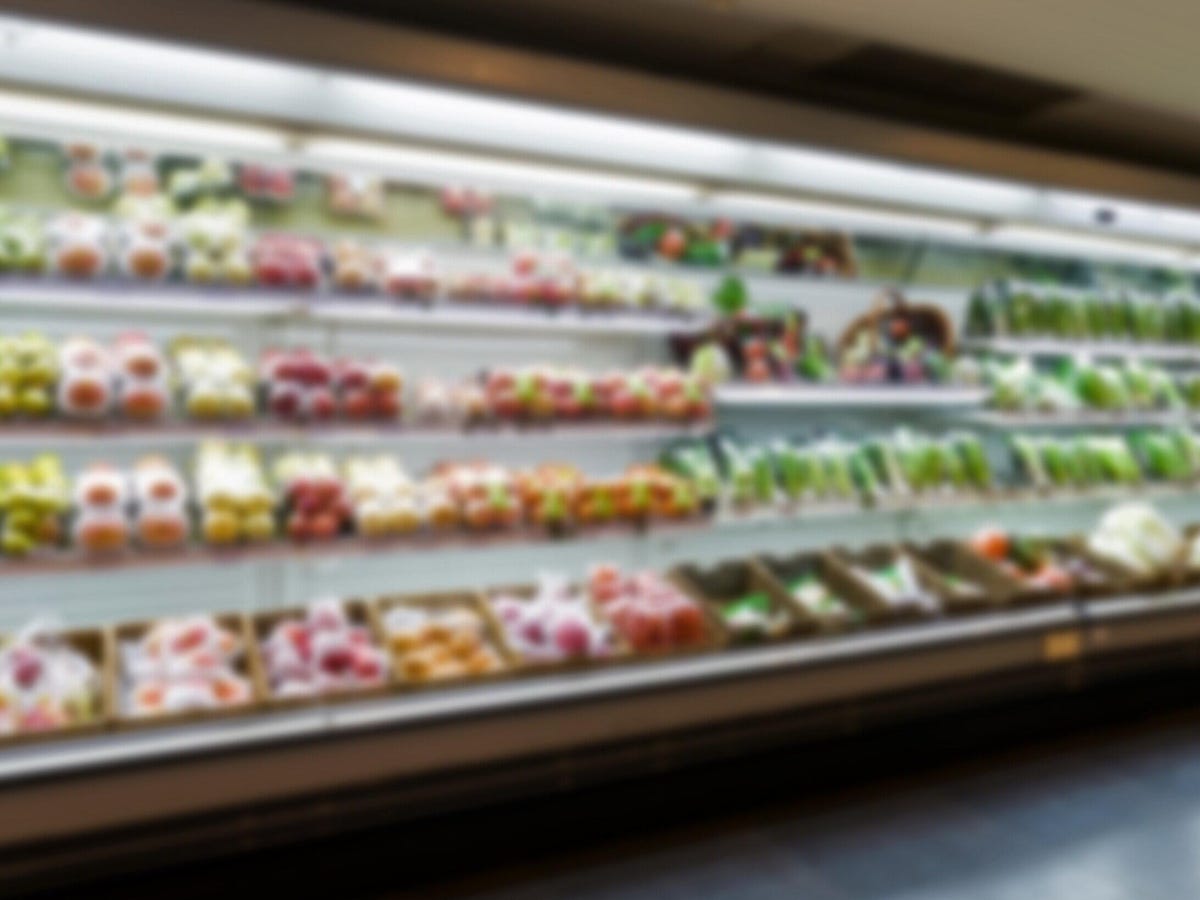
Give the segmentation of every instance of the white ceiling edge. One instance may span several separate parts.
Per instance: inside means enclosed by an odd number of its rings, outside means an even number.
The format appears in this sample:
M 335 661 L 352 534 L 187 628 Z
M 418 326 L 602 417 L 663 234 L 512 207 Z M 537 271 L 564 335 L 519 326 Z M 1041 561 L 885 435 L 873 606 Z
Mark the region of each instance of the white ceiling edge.
M 767 194 L 786 206 L 817 198 L 855 203 L 855 212 L 877 218 L 929 214 L 936 227 L 913 229 L 918 237 L 937 237 L 947 221 L 965 222 L 980 234 L 1016 224 L 1068 229 L 1071 233 L 1162 242 L 1171 258 L 1188 259 L 1200 242 L 1200 211 L 1085 194 L 806 147 L 794 146 L 436 86 L 90 30 L 0 15 L 0 79 L 44 91 L 123 96 L 231 119 L 201 124 L 216 143 L 223 127 L 233 152 L 270 154 L 276 146 L 316 162 L 337 162 L 330 145 L 360 145 L 359 165 L 369 157 L 370 143 L 340 136 L 349 133 L 381 136 L 389 153 L 417 152 L 410 143 L 504 155 L 548 161 L 570 168 L 575 183 L 591 177 L 598 190 L 624 176 L 627 186 L 667 184 L 672 200 L 684 199 L 692 188 L 715 211 L 748 194 Z M 62 128 L 127 129 L 132 140 L 156 113 L 123 110 L 121 115 L 77 115 L 67 103 Z M 20 128 L 39 108 L 12 94 L 0 98 L 0 127 Z M 1124 252 L 1119 241 L 1110 241 L 1103 255 L 1162 262 L 1163 253 Z M 173 123 L 158 130 L 183 137 L 190 131 Z M 206 145 L 197 128 L 190 138 Z M 389 143 L 398 139 L 411 145 L 405 149 Z

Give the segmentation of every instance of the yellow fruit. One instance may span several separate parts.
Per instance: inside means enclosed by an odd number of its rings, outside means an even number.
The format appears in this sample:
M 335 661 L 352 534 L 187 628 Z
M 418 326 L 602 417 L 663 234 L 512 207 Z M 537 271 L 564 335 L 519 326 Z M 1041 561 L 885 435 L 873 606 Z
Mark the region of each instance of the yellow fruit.
M 35 386 L 23 388 L 17 397 L 17 405 L 22 413 L 33 416 L 44 416 L 50 412 L 52 405 L 49 392 L 43 387 Z
M 207 543 L 216 544 L 229 544 L 235 542 L 239 535 L 239 520 L 233 513 L 223 510 L 210 510 L 204 514 L 202 526 L 203 537 Z
M 247 516 L 242 520 L 241 527 L 242 536 L 249 541 L 260 541 L 269 539 L 275 535 L 275 525 L 273 517 L 267 512 L 258 512 Z

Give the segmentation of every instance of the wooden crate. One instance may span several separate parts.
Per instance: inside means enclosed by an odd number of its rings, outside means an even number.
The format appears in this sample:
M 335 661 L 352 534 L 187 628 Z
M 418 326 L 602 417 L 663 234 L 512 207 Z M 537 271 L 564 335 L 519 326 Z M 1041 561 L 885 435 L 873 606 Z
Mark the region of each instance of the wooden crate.
M 928 568 L 918 563 L 898 545 L 879 544 L 852 551 L 841 547 L 833 551 L 834 559 L 846 568 L 847 577 L 860 585 L 862 595 L 868 607 L 867 614 L 871 621 L 882 623 L 915 621 L 940 613 L 944 607 L 944 599 L 939 592 L 941 583 Z M 912 566 L 919 587 L 937 603 L 938 609 L 928 610 L 915 605 L 898 606 L 886 598 L 858 569 L 874 569 L 896 564 L 903 558 L 907 558 Z
M 1085 561 L 1100 572 L 1103 580 L 1099 582 L 1080 585 L 1077 595 L 1088 598 L 1101 598 L 1130 593 L 1139 590 L 1156 590 L 1164 584 L 1163 579 L 1156 575 L 1147 577 L 1133 572 L 1123 565 L 1096 554 L 1087 547 L 1086 539 L 1082 536 L 1072 536 L 1052 542 L 1057 551 L 1066 554 L 1074 554 Z
M 264 680 L 255 668 L 259 661 L 254 649 L 255 642 L 249 619 L 239 612 L 212 615 L 218 625 L 235 635 L 242 643 L 243 651 L 234 666 L 235 673 L 248 680 L 252 692 L 248 702 L 239 706 L 142 716 L 135 716 L 124 709 L 124 697 L 125 689 L 121 648 L 125 643 L 138 640 L 158 622 L 154 620 L 143 620 L 118 624 L 108 630 L 114 673 L 113 714 L 120 729 L 135 729 L 240 716 L 262 712 L 264 697 L 261 691 Z
M 1175 565 L 1175 583 L 1180 586 L 1190 586 L 1200 584 L 1200 565 L 1194 566 L 1189 564 L 1190 551 L 1192 543 L 1200 533 L 1200 523 L 1192 523 L 1183 528 L 1184 545 Z
M 961 542 L 952 540 L 940 540 L 921 545 L 905 545 L 910 555 L 919 560 L 938 577 L 946 573 L 978 586 L 983 592 L 981 607 L 1005 607 L 1022 587 L 1017 581 L 990 561 L 983 558 L 972 551 Z M 947 607 L 949 612 L 956 612 L 960 603 L 948 600 Z M 947 584 L 947 592 L 951 595 L 957 593 Z
M 269 685 L 266 666 L 262 656 L 261 646 L 276 625 L 287 620 L 302 620 L 307 614 L 306 607 L 291 607 L 261 612 L 251 616 L 251 628 L 254 638 L 251 648 L 253 658 L 251 670 L 259 680 L 258 690 L 265 707 L 274 709 L 303 707 L 336 702 L 353 701 L 387 694 L 393 686 L 391 665 L 386 668 L 387 676 L 380 685 L 332 691 L 308 696 L 283 698 L 275 696 Z M 386 646 L 372 619 L 366 603 L 360 600 L 346 600 L 343 605 L 350 623 L 368 628 L 374 643 L 386 654 Z
M 869 610 L 872 605 L 870 598 L 864 596 L 862 585 L 855 579 L 851 578 L 843 566 L 830 553 L 823 551 L 805 551 L 785 556 L 762 556 L 755 559 L 754 565 L 761 570 L 763 577 L 774 581 L 778 589 L 787 599 L 794 611 L 801 631 L 831 633 L 848 630 L 870 619 Z M 840 597 L 854 615 L 839 617 L 822 617 L 814 615 L 810 610 L 793 597 L 787 585 L 797 579 L 810 574 L 824 582 L 834 594 Z
M 724 561 L 712 566 L 688 564 L 675 567 L 668 576 L 677 586 L 703 607 L 714 631 L 719 632 L 721 641 L 744 642 L 780 639 L 799 631 L 800 625 L 795 607 L 786 591 L 750 559 Z M 776 626 L 765 634 L 739 633 L 727 623 L 721 613 L 724 606 L 751 592 L 760 592 L 766 596 Z
M 403 688 L 424 689 L 493 680 L 510 677 L 518 665 L 517 655 L 507 640 L 502 625 L 497 619 L 488 602 L 478 592 L 460 591 L 384 596 L 367 603 L 367 608 L 377 634 L 381 635 L 391 660 L 394 682 Z M 422 681 L 412 680 L 405 674 L 401 652 L 391 647 L 391 640 L 385 626 L 385 616 L 388 611 L 401 606 L 429 609 L 463 608 L 479 618 L 484 632 L 484 639 L 500 657 L 501 669 L 482 674 Z
M 0 746 L 6 746 L 56 740 L 63 740 L 96 735 L 110 729 L 114 718 L 115 702 L 114 663 L 107 631 L 101 629 L 84 628 L 63 630 L 60 634 L 63 640 L 88 658 L 95 667 L 99 679 L 96 717 L 90 722 L 72 724 L 52 730 L 23 732 L 0 736 Z
M 599 666 L 610 665 L 629 661 L 634 655 L 624 638 L 607 622 L 595 605 L 589 601 L 587 605 L 588 611 L 595 623 L 609 625 L 612 635 L 613 653 L 606 657 L 576 657 L 552 660 L 529 659 L 508 640 L 506 627 L 498 621 L 500 633 L 514 660 L 514 671 L 524 675 L 564 671 L 574 671 Z M 492 613 L 492 598 L 501 594 L 508 595 L 522 601 L 532 600 L 537 595 L 538 585 L 531 583 L 492 587 L 483 591 L 482 598 L 484 604 Z

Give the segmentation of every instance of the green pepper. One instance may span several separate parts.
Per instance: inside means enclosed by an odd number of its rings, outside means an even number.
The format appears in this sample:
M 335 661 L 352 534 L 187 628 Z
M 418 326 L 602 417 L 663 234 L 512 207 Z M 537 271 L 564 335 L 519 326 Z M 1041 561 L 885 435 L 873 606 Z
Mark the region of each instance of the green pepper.
M 992 485 L 992 474 L 989 461 L 981 441 L 976 435 L 965 432 L 957 432 L 948 436 L 955 455 L 961 462 L 961 470 L 966 483 L 978 489 L 986 489 Z
M 1050 484 L 1050 479 L 1043 461 L 1040 448 L 1033 438 L 1026 435 L 1016 434 L 1010 439 L 1009 444 L 1011 451 L 1017 462 L 1018 469 L 1022 471 L 1033 487 L 1038 488 L 1044 488 Z

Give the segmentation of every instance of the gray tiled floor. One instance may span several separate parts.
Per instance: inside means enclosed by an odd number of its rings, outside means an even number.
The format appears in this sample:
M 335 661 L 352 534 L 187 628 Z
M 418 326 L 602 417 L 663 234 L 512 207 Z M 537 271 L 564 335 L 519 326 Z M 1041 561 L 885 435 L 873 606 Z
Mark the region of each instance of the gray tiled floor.
M 861 791 L 845 790 L 821 798 L 783 797 L 763 808 L 600 846 L 549 861 L 541 860 L 455 889 L 446 896 L 469 896 L 489 900 L 550 897 L 577 900 L 633 900 L 637 898 L 812 898 L 816 900 L 1111 900 L 1182 900 L 1200 897 L 1200 730 L 1196 717 L 1183 717 L 1165 725 L 1014 752 L 958 769 L 876 783 Z

